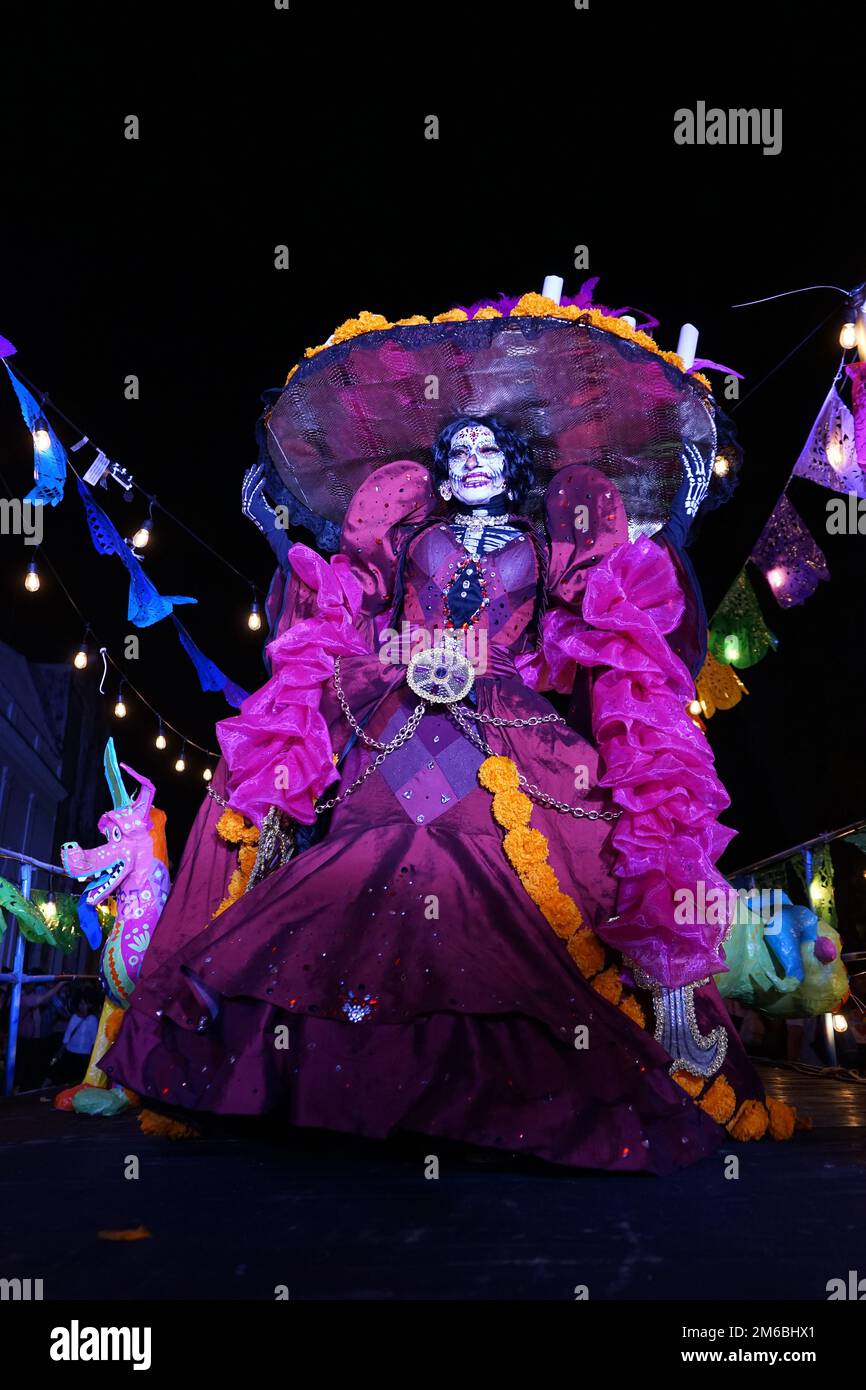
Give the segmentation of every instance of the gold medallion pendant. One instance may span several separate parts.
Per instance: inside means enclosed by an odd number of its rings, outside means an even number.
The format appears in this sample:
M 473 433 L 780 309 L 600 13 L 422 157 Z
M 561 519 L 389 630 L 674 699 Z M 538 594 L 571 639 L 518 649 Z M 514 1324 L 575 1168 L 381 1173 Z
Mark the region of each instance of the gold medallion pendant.
M 464 699 L 474 683 L 476 673 L 461 647 L 460 638 L 446 634 L 441 644 L 419 651 L 412 656 L 407 666 L 407 682 L 414 693 L 424 700 L 433 703 L 451 704 Z

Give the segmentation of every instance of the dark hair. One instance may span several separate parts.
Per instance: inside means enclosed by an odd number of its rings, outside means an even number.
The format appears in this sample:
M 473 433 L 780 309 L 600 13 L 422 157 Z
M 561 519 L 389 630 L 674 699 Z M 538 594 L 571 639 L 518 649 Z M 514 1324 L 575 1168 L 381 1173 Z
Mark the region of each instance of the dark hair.
M 461 429 L 474 425 L 484 426 L 491 431 L 505 458 L 504 479 L 506 490 L 512 494 L 517 509 L 522 505 L 535 480 L 535 476 L 531 453 L 527 441 L 498 416 L 461 416 L 446 424 L 438 435 L 433 446 L 433 474 L 437 485 L 449 479 L 448 456 L 452 439 Z

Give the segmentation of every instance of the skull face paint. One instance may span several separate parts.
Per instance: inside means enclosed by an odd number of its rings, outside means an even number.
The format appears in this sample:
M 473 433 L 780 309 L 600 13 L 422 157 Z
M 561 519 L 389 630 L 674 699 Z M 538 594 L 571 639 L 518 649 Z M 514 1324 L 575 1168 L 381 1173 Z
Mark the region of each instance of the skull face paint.
M 455 434 L 451 440 L 448 459 L 450 487 L 453 495 L 466 504 L 482 506 L 505 490 L 504 470 L 505 459 L 492 431 L 484 425 L 465 426 Z

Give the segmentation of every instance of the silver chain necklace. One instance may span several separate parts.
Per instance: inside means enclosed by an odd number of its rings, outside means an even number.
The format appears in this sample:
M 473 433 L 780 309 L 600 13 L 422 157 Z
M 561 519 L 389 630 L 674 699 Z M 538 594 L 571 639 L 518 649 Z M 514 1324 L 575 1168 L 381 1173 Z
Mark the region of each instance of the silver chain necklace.
M 387 757 L 413 737 L 427 709 L 426 702 L 419 702 L 408 719 L 388 742 L 373 739 L 364 731 L 351 710 L 341 684 L 341 658 L 337 656 L 334 663 L 333 682 L 341 709 L 353 731 L 365 745 L 381 750 L 359 776 L 343 792 L 315 806 L 316 815 L 331 809 L 349 797 L 380 767 Z M 445 709 L 462 734 L 477 748 L 487 756 L 494 756 L 493 751 L 467 720 L 499 727 L 532 727 L 548 723 L 567 723 L 556 711 L 544 716 L 508 719 L 470 710 L 461 704 L 450 704 Z M 539 803 L 580 819 L 616 821 L 623 813 L 593 811 L 561 801 L 544 792 L 518 771 L 518 782 L 528 796 Z

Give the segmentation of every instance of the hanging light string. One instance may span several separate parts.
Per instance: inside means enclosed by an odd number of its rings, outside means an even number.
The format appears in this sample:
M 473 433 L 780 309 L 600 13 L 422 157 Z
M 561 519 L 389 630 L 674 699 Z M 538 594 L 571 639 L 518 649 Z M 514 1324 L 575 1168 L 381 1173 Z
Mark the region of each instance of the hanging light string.
M 192 528 L 137 482 L 134 478 L 130 478 L 131 487 L 146 499 L 151 509 L 156 507 L 175 524 L 225 567 L 246 583 L 258 594 L 260 586 L 238 568 Z M 15 374 L 38 398 L 43 408 L 48 408 L 64 422 L 79 438 L 80 443 L 89 442 L 98 453 L 102 452 L 76 423 L 57 406 L 48 393 L 42 391 L 15 365 Z M 83 480 L 71 460 L 67 456 L 67 463 L 70 469 L 79 480 Z
M 175 734 L 182 744 L 195 748 L 209 758 L 219 759 L 221 754 L 199 743 L 181 731 L 162 715 L 146 698 L 113 657 L 106 646 L 100 642 L 98 635 L 86 618 L 82 610 L 68 589 L 56 567 L 45 553 L 43 547 L 38 547 L 44 563 L 84 627 L 84 634 L 78 651 L 86 650 L 86 643 L 89 636 L 102 655 L 106 664 L 110 664 L 117 674 L 121 684 L 133 692 L 144 707 L 153 714 L 161 731 L 163 726 Z M 7 496 L 12 498 L 12 492 L 1 471 L 0 482 Z
M 163 727 L 174 733 L 184 746 L 194 747 L 209 758 L 219 759 L 221 754 L 199 743 L 181 731 L 162 715 L 146 698 L 102 643 L 91 625 L 86 623 L 84 615 L 67 588 L 53 563 L 43 554 L 44 562 L 75 612 L 88 629 L 96 646 L 103 655 L 106 661 L 115 671 L 119 679 L 119 690 L 127 689 L 133 692 L 142 705 L 148 709 L 154 717 L 161 731 Z
M 748 400 L 789 361 L 802 348 L 806 345 L 835 314 L 837 310 L 833 309 L 817 324 L 779 361 L 738 401 L 730 407 L 729 414 L 733 414 L 739 407 Z
M 854 297 L 863 290 L 866 286 L 862 285 L 849 289 L 834 285 L 826 284 L 816 284 L 782 292 L 751 301 L 747 301 L 731 305 L 732 310 L 743 307 L 749 307 L 816 290 L 832 290 L 848 298 Z

